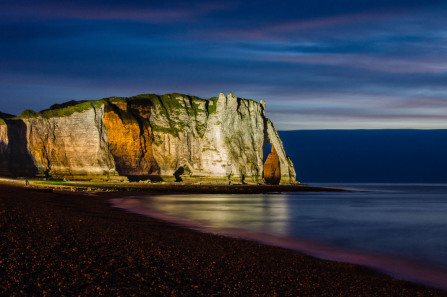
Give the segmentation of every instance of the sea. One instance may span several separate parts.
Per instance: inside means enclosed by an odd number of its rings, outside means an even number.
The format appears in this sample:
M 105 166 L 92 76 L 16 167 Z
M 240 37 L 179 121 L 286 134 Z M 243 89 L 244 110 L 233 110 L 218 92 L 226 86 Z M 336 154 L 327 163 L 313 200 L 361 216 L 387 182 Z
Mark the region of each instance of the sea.
M 447 289 L 447 184 L 392 184 L 378 183 L 332 184 L 310 184 L 352 190 L 348 192 L 302 192 L 251 194 L 182 194 L 139 197 L 130 197 L 114 201 L 115 205 L 131 211 L 170 221 L 197 230 L 235 237 L 239 237 L 264 243 L 294 249 L 319 258 L 364 265 L 387 273 L 393 276 L 441 288 Z

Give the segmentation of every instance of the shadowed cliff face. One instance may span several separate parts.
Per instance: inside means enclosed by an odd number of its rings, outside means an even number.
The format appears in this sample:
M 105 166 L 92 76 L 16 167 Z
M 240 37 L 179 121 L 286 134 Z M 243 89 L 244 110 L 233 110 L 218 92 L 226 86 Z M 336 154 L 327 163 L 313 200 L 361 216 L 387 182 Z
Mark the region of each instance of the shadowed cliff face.
M 0 125 L 0 175 L 6 176 L 10 175 L 8 168 L 8 145 L 7 128 L 6 124 L 2 124 L 4 125 Z
M 21 120 L 6 120 L 7 134 L 9 142 L 7 146 L 8 158 L 8 171 L 14 176 L 20 176 L 24 177 L 29 176 L 35 176 L 37 173 L 37 168 L 35 165 L 33 158 L 28 149 L 27 128 L 26 124 Z
M 264 178 L 266 183 L 271 184 L 279 184 L 281 179 L 280 165 L 279 158 L 279 157 L 275 149 L 274 145 L 271 146 L 271 151 L 268 156 L 264 164 Z
M 152 153 L 152 133 L 149 124 L 151 108 L 148 104 L 144 105 L 136 103 L 130 104 L 126 102 L 118 102 L 108 106 L 105 111 L 103 119 L 108 134 L 109 148 L 112 155 L 115 161 L 116 169 L 120 175 L 129 177 L 129 179 L 143 179 L 152 176 L 157 177 L 160 173 L 160 169 Z

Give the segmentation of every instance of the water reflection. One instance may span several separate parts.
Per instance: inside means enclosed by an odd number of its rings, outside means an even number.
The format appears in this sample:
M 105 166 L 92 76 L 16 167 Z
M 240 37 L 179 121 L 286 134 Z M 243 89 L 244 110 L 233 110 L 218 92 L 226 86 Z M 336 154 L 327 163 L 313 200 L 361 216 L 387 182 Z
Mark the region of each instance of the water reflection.
M 230 195 L 211 195 L 207 194 L 187 195 L 152 196 L 144 198 L 145 207 L 155 211 L 196 221 L 205 227 L 220 228 L 238 228 L 261 233 L 313 240 L 343 247 L 407 257 L 447 268 L 447 185 L 363 184 L 345 186 L 370 191 L 366 192 L 338 193 L 289 193 Z
M 258 232 L 277 234 L 286 236 L 289 232 L 290 210 L 288 206 L 287 195 L 277 194 L 273 196 L 268 194 L 232 195 L 225 194 L 221 195 L 197 194 L 199 195 L 174 195 L 152 196 L 145 198 L 145 204 L 156 211 L 165 213 L 174 214 L 197 221 L 206 226 L 224 228 L 243 228 Z
M 334 187 L 368 190 L 361 192 L 331 193 L 308 193 L 225 195 L 196 194 L 137 197 L 129 197 L 115 200 L 112 204 L 133 212 L 171 221 L 189 227 L 225 235 L 239 237 L 260 242 L 294 249 L 324 259 L 360 264 L 388 272 L 397 277 L 447 289 L 447 184 L 364 184 L 344 185 L 338 184 Z

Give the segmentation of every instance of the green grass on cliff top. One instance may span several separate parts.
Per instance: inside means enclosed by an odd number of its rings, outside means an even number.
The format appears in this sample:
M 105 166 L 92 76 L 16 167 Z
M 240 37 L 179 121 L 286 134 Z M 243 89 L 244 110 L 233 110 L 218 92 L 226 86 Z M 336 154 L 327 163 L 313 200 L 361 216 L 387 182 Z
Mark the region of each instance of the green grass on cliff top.
M 92 108 L 97 108 L 103 105 L 108 105 L 111 103 L 124 102 L 133 103 L 147 102 L 152 106 L 157 106 L 167 111 L 174 111 L 184 107 L 177 98 L 180 97 L 190 102 L 191 108 L 187 110 L 188 113 L 192 113 L 196 115 L 200 112 L 206 112 L 209 114 L 215 113 L 218 97 L 214 97 L 207 99 L 202 99 L 198 97 L 175 93 L 170 94 L 159 95 L 153 94 L 143 94 L 130 97 L 110 97 L 92 101 L 84 100 L 75 101 L 75 100 L 70 101 L 60 104 L 54 104 L 48 109 L 38 112 L 28 109 L 24 110 L 20 116 L 13 118 L 16 119 L 20 119 L 40 117 L 47 118 L 69 116 L 76 112 L 82 112 Z M 206 101 L 206 110 L 199 107 L 203 105 L 202 101 Z M 250 99 L 242 99 L 246 100 L 255 101 Z

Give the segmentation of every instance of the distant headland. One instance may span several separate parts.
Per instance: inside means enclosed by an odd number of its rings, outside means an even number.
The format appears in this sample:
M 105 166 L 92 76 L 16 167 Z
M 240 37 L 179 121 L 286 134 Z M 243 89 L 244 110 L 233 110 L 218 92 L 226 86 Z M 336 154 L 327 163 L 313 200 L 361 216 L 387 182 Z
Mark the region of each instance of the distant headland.
M 222 93 L 217 97 L 206 99 L 174 93 L 165 95 L 145 94 L 132 97 L 113 97 L 92 101 L 73 101 L 53 105 L 49 109 L 38 112 L 26 110 L 18 117 L 0 113 L 0 175 L 16 177 L 40 177 L 44 178 L 113 181 L 137 180 L 206 182 L 213 183 L 291 184 L 296 183 L 295 170 L 271 121 L 265 116 L 265 102 L 239 98 L 230 93 L 226 96 Z M 272 148 L 265 162 L 264 149 L 269 142 Z

